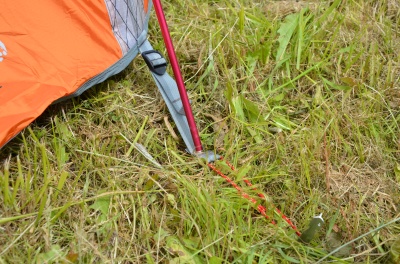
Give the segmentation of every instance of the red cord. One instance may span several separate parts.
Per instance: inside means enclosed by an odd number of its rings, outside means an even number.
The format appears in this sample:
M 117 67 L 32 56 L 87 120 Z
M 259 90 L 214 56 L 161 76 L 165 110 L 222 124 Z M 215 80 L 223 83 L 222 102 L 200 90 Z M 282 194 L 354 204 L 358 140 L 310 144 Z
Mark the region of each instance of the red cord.
M 236 189 L 241 195 L 243 197 L 248 200 L 253 204 L 257 204 L 257 201 L 241 189 L 233 180 L 223 173 L 212 164 L 210 163 L 209 162 L 208 167 L 209 167 L 219 175 L 222 177 Z M 301 236 L 301 234 L 296 227 L 287 216 L 282 213 L 279 209 L 274 206 L 275 211 L 290 225 L 293 230 L 295 230 L 297 236 Z M 267 210 L 264 206 L 258 204 L 257 209 L 266 219 L 270 219 L 271 223 L 275 225 L 277 223 L 266 214 Z M 231 169 L 234 172 L 235 168 L 232 164 L 227 161 L 225 161 L 226 163 Z M 246 178 L 242 180 L 249 186 L 253 186 L 251 182 L 247 179 Z M 263 193 L 257 192 L 258 196 L 261 198 L 265 199 L 265 197 Z M 253 190 L 257 191 L 257 189 L 253 187 Z M 220 160 L 223 160 L 223 157 L 221 157 Z
M 242 190 L 234 181 L 224 174 L 213 165 L 210 163 L 209 162 L 208 166 L 219 175 L 222 177 L 229 183 L 245 198 L 254 204 L 257 204 L 257 201 Z M 258 205 L 257 208 L 260 213 L 266 218 L 269 219 L 270 217 L 266 214 L 266 210 L 267 211 L 265 207 L 261 205 Z M 273 220 L 270 221 L 274 224 L 276 224 L 277 223 Z

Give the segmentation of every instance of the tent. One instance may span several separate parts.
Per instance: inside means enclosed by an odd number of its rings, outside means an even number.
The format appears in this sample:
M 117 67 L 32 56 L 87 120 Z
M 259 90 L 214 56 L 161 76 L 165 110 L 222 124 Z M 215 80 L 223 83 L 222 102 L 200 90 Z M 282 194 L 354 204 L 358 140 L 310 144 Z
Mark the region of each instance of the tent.
M 130 1 L 109 0 L 103 1 L 31 1 L 16 0 L 14 1 L 1 1 L 2 11 L 0 15 L 0 47 L 2 53 L 0 67 L 0 147 L 16 135 L 34 120 L 52 103 L 71 97 L 79 95 L 92 86 L 123 70 L 138 53 L 138 48 L 146 39 L 149 9 L 147 1 L 140 0 Z

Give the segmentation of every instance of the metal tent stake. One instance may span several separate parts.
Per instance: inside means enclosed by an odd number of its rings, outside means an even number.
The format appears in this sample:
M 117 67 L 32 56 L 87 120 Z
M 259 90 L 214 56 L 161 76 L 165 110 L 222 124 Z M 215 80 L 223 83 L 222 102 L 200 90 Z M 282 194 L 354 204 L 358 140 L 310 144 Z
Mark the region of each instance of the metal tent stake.
M 184 110 L 189 127 L 196 152 L 202 152 L 203 149 L 192 111 L 183 79 L 175 52 L 175 51 L 170 35 L 168 27 L 162 7 L 160 0 L 153 0 L 154 7 L 161 30 L 167 51 L 170 62 L 175 78 L 178 88 Z

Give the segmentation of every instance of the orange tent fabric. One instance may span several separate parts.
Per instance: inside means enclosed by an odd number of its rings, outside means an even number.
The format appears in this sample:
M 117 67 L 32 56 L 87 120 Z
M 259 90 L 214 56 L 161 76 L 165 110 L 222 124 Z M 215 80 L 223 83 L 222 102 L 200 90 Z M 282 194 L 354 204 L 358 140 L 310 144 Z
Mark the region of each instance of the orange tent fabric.
M 138 47 L 147 34 L 148 5 L 147 0 L 64 0 L 56 1 L 48 0 L 36 1 L 14 0 L 0 0 L 1 9 L 0 14 L 0 148 L 39 116 L 49 105 L 61 98 L 80 93 L 91 86 L 120 71 L 136 56 Z M 124 57 L 128 57 L 125 63 L 120 64 Z

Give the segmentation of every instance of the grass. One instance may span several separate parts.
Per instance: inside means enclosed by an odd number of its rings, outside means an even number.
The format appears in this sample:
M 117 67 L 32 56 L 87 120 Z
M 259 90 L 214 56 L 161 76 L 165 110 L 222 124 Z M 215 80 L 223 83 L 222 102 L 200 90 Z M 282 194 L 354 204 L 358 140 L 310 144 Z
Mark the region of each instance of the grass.
M 268 197 L 265 206 L 273 202 L 303 231 L 314 216 L 322 212 L 326 224 L 311 243 L 304 245 L 282 219 L 275 226 L 259 215 L 253 206 L 203 163 L 185 153 L 183 144 L 171 131 L 174 125 L 141 59 L 135 59 L 127 70 L 90 90 L 80 97 L 51 107 L 46 113 L 1 150 L 0 185 L 0 263 L 310 263 L 332 261 L 339 263 L 398 263 L 400 259 L 399 221 L 400 187 L 400 45 L 399 2 L 395 0 L 371 1 L 336 0 L 328 2 L 239 0 L 199 1 L 178 0 L 164 5 L 204 147 L 223 155 L 240 170 L 231 176 L 236 180 L 246 176 Z M 154 15 L 150 25 L 150 39 L 156 48 L 166 53 Z M 141 144 L 162 167 L 144 155 L 135 143 Z

